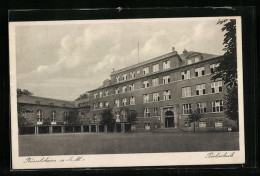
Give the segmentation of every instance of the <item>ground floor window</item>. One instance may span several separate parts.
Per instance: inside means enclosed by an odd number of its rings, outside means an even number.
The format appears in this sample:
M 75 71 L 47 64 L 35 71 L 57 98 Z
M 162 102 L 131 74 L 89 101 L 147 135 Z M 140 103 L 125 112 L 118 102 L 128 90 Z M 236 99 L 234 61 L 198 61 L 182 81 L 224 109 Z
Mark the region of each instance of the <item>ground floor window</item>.
M 158 129 L 158 123 L 154 123 L 154 129 Z
M 199 127 L 205 128 L 206 126 L 206 122 L 204 121 L 200 122 L 199 123 Z
M 135 131 L 136 128 L 135 125 L 131 125 L 131 131 Z
M 150 130 L 150 123 L 145 123 L 144 126 L 145 131 L 146 130 Z

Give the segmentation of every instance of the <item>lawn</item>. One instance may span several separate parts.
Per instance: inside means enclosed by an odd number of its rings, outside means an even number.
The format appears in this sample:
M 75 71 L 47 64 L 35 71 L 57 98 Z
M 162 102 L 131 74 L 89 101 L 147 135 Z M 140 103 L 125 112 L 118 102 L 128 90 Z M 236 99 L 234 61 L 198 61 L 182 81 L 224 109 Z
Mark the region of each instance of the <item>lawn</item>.
M 22 156 L 61 155 L 88 154 L 102 154 L 137 153 L 184 152 L 209 151 L 218 151 L 239 150 L 239 137 L 238 133 L 217 132 L 215 133 L 76 133 L 70 134 L 66 133 L 58 134 L 24 135 L 19 136 L 19 155 Z

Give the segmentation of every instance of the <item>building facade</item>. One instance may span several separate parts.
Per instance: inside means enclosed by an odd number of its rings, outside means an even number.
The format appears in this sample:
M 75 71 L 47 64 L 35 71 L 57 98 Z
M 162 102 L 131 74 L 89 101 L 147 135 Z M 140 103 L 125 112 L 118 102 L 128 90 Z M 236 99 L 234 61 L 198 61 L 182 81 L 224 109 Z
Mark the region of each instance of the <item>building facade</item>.
M 31 115 L 26 115 L 28 119 L 28 123 L 35 128 L 36 134 L 44 125 L 41 117 L 50 117 L 51 123 L 46 128 L 50 133 L 55 131 L 66 132 L 66 127 L 68 132 L 72 131 L 87 132 L 107 132 L 107 127 L 100 124 L 102 111 L 108 107 L 112 109 L 116 122 L 114 130 L 119 132 L 128 130 L 137 131 L 148 131 L 160 129 L 179 129 L 183 130 L 191 128 L 188 117 L 192 111 L 198 110 L 202 113 L 204 118 L 199 122 L 195 124 L 199 127 L 221 127 L 230 125 L 225 115 L 223 105 L 223 101 L 226 90 L 222 80 L 211 81 L 213 71 L 223 57 L 204 53 L 183 51 L 183 54 L 178 54 L 173 48 L 173 52 L 112 72 L 110 76 L 112 78 L 104 81 L 102 86 L 96 89 L 89 91 L 89 98 L 72 102 L 33 97 L 21 98 L 17 103 L 22 103 L 34 111 Z M 72 127 L 66 126 L 65 117 L 68 112 L 73 110 L 76 111 L 81 120 L 78 125 Z M 129 127 L 124 109 L 133 110 L 138 113 L 137 123 Z

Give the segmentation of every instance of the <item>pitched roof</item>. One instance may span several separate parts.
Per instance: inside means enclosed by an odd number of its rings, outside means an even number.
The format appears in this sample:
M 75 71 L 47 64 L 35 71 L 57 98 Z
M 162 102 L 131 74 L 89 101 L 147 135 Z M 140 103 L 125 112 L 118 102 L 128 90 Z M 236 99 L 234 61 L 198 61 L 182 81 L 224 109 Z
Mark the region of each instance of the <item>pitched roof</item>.
M 202 55 L 203 59 L 203 60 L 207 60 L 213 58 L 221 56 L 219 55 L 210 54 L 206 53 L 203 53 L 191 51 L 188 52 L 180 54 L 180 56 L 182 60 L 186 60 L 188 58 L 193 57 L 197 55 Z
M 74 107 L 74 103 L 73 101 L 69 101 L 54 99 L 41 97 L 33 96 L 24 95 L 20 97 L 19 97 L 17 101 L 19 103 L 34 104 L 47 105 L 51 106 L 68 107 L 72 108 Z

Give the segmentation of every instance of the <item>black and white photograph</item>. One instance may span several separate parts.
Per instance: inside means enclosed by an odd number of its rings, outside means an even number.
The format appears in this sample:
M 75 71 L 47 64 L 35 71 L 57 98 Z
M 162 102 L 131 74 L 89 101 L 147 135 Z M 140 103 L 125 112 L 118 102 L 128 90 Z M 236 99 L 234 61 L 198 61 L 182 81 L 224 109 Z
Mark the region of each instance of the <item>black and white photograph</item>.
M 100 167 L 153 166 L 199 165 L 226 164 L 241 164 L 245 163 L 244 131 L 243 86 L 241 20 L 240 16 L 228 17 L 165 18 L 90 20 L 50 21 L 9 22 L 9 36 L 11 111 L 12 163 L 13 169 L 66 168 Z

